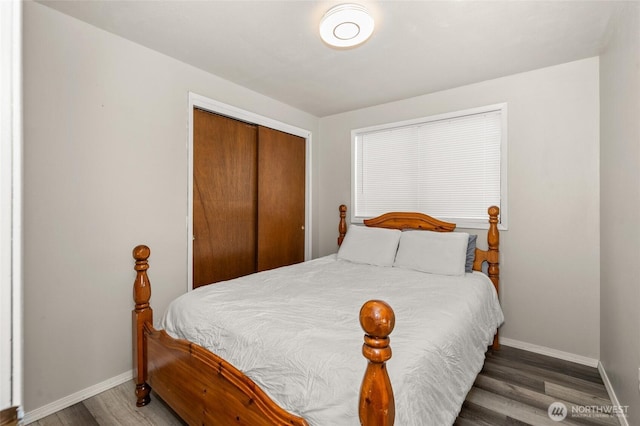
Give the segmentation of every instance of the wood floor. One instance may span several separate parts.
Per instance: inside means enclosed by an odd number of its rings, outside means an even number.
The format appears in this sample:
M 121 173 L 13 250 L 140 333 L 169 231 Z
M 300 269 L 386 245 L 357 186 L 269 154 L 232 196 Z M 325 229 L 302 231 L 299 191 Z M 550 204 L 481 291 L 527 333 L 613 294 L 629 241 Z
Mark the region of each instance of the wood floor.
M 601 406 L 610 407 L 611 403 L 597 369 L 504 346 L 497 352 L 488 352 L 484 367 L 467 397 L 455 425 L 460 426 L 476 425 L 480 426 L 571 425 L 619 425 L 617 418 L 610 416 L 600 417 L 593 412 L 585 412 L 585 407 Z M 135 408 L 133 382 L 128 382 L 31 424 L 36 426 L 147 425 L 184 425 L 159 398 L 153 398 L 151 404 L 142 408 Z M 552 421 L 548 414 L 548 407 L 555 402 L 561 402 L 567 407 L 568 417 L 562 421 Z M 571 416 L 574 405 L 580 417 Z
M 610 399 L 597 369 L 508 347 L 502 346 L 501 350 L 496 352 L 488 351 L 484 366 L 466 400 L 455 424 L 459 426 L 476 425 L 497 426 L 548 425 L 552 426 L 565 425 L 620 425 L 616 417 L 599 413 L 593 407 L 597 406 L 606 409 L 611 407 Z M 561 421 L 552 420 L 548 414 L 549 406 L 555 402 L 562 402 L 567 410 L 567 417 Z M 575 409 L 576 415 L 571 414 Z

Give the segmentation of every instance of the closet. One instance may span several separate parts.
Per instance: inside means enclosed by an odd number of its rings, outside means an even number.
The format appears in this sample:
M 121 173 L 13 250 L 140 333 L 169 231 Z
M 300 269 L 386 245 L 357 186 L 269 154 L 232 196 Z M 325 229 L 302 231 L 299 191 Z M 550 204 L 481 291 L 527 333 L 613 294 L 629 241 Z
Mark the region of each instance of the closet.
M 208 284 L 303 261 L 305 242 L 305 139 L 276 130 L 226 117 L 194 108 L 193 166 L 193 288 Z

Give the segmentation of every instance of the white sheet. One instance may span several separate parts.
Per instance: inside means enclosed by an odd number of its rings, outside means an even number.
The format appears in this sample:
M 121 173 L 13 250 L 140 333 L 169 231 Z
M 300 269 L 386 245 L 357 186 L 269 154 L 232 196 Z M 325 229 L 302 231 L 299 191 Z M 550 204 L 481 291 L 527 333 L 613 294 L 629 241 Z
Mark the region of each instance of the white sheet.
M 453 423 L 467 394 L 483 364 L 485 351 L 503 317 L 493 285 L 485 275 L 476 272 L 460 277 L 442 276 L 404 269 L 357 264 L 338 259 L 333 255 L 308 262 L 199 288 L 173 301 L 159 326 L 175 337 L 185 338 L 214 352 L 233 364 L 258 384 L 280 406 L 318 426 L 358 425 L 358 406 L 359 390 L 366 364 L 361 352 L 363 337 L 358 318 L 360 306 L 369 299 L 384 299 L 396 312 L 396 325 L 391 337 L 392 358 L 387 364 L 396 402 L 396 425 L 442 426 Z

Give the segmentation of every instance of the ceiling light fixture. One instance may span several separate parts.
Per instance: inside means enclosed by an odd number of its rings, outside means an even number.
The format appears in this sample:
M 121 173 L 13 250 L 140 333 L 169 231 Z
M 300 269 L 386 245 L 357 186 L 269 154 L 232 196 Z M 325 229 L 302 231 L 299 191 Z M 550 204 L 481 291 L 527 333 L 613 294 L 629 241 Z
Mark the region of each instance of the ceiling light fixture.
M 326 12 L 321 21 L 319 29 L 321 37 L 327 44 L 337 47 L 350 47 L 358 45 L 367 40 L 372 34 L 374 27 L 374 20 L 368 12 L 366 8 L 357 4 L 341 4 L 330 9 Z

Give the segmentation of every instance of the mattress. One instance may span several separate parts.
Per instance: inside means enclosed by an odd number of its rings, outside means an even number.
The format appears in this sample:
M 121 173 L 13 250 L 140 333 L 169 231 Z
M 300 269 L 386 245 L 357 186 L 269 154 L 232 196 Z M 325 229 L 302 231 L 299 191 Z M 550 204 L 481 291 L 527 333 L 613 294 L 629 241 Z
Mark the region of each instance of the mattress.
M 348 262 L 331 256 L 198 288 L 173 301 L 158 325 L 175 338 L 183 338 L 203 346 L 231 363 L 259 385 L 275 402 L 288 411 L 304 418 L 312 425 L 358 425 L 359 390 L 366 364 L 361 352 L 363 336 L 358 317 L 361 306 L 369 299 L 382 299 L 395 310 L 396 324 L 390 343 L 393 355 L 387 366 L 396 399 L 396 425 L 445 425 L 453 423 L 465 398 L 484 362 L 484 354 L 503 318 L 494 286 L 484 274 L 476 272 L 454 277 L 430 274 L 401 268 L 372 266 Z

